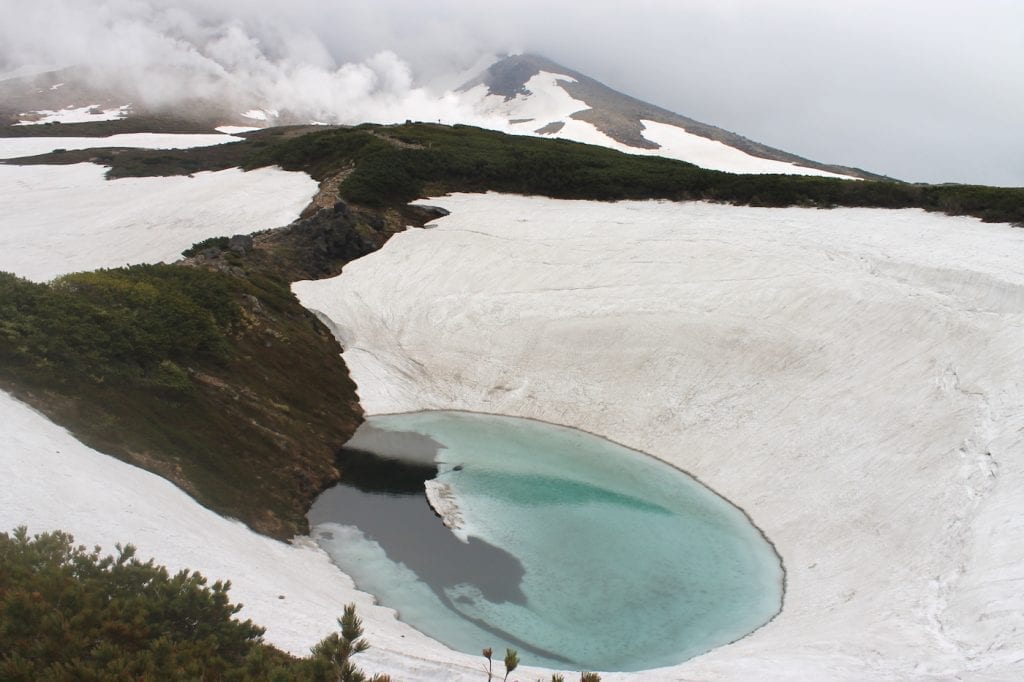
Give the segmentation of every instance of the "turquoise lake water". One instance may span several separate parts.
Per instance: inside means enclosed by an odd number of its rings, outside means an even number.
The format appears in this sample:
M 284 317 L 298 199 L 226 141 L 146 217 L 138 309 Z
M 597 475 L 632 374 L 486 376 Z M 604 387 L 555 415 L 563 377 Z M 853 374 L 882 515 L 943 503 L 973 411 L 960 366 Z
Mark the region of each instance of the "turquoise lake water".
M 523 664 L 603 671 L 635 671 L 674 664 L 744 636 L 769 620 L 781 609 L 784 571 L 772 546 L 741 511 L 687 475 L 644 454 L 576 430 L 529 420 L 459 412 L 429 412 L 371 417 L 350 445 L 383 458 L 372 466 L 353 463 L 352 470 L 374 472 L 353 485 L 341 485 L 324 493 L 310 512 L 312 535 L 359 587 L 398 612 L 401 620 L 455 649 L 476 655 L 485 647 L 518 649 Z M 434 476 L 451 487 L 464 527 L 454 532 L 444 527 L 418 490 L 418 480 Z M 407 468 L 401 485 L 391 488 L 375 479 L 392 480 L 387 467 Z

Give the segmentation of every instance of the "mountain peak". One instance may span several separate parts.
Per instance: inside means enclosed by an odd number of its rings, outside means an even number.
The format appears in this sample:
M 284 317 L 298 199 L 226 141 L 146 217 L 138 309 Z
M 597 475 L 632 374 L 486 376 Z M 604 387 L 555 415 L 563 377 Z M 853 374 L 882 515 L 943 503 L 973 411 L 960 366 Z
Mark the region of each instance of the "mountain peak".
M 504 57 L 494 63 L 478 76 L 465 84 L 459 89 L 464 91 L 480 85 L 485 85 L 491 94 L 498 95 L 510 99 L 518 95 L 529 95 L 526 84 L 530 79 L 543 71 L 565 75 L 580 79 L 586 77 L 562 66 L 540 55 L 521 53 Z
M 628 152 L 661 155 L 690 162 L 703 167 L 739 173 L 781 173 L 834 176 L 866 179 L 882 177 L 858 169 L 817 162 L 753 141 L 733 132 L 692 119 L 617 91 L 596 80 L 540 55 L 525 53 L 501 58 L 459 89 L 467 92 L 482 87 L 485 93 L 482 108 L 485 113 L 505 115 L 515 132 L 553 136 L 612 147 Z

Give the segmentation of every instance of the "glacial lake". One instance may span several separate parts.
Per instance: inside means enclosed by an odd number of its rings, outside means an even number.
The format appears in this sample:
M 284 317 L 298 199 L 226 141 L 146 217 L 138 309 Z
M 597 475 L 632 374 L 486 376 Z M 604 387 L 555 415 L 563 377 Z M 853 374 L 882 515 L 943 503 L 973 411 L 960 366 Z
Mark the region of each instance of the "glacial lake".
M 471 413 L 441 411 L 369 417 L 341 455 L 345 482 L 321 494 L 309 513 L 312 535 L 359 587 L 396 611 L 404 622 L 458 651 L 475 654 L 491 646 L 499 659 L 507 646 L 518 650 L 522 664 L 581 670 L 634 671 L 675 664 L 745 636 L 771 619 L 782 608 L 783 569 L 774 548 L 740 510 L 686 474 L 647 455 L 573 429 L 523 419 Z M 423 488 L 429 479 L 458 510 L 445 516 L 454 528 L 447 528 L 429 504 Z

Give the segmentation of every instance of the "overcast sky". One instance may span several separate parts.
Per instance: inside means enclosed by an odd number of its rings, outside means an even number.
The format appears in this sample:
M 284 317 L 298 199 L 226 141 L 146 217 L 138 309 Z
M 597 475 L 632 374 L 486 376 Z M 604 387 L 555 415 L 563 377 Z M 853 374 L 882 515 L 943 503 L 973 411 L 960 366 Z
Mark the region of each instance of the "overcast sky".
M 654 0 L 557 2 L 532 0 L 502 3 L 456 0 L 87 0 L 0 0 L 0 67 L 8 69 L 24 64 L 92 62 L 111 70 L 119 63 L 140 80 L 157 63 L 204 61 L 240 82 L 262 80 L 261 92 L 313 97 L 313 110 L 345 106 L 349 116 L 371 115 L 384 101 L 389 111 L 429 104 L 420 84 L 469 66 L 484 53 L 534 51 L 629 94 L 764 143 L 823 162 L 852 165 L 912 181 L 952 181 L 1024 186 L 1024 0 L 855 0 Z

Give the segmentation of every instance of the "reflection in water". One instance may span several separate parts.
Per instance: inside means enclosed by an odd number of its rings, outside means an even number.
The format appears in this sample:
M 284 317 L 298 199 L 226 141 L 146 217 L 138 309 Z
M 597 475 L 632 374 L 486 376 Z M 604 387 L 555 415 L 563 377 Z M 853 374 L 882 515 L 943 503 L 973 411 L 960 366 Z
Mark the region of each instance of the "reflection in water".
M 370 539 L 380 544 L 389 558 L 406 566 L 444 599 L 446 589 L 464 583 L 476 585 L 488 600 L 498 602 L 511 601 L 526 603 L 520 588 L 524 570 L 520 562 L 512 555 L 477 538 L 470 538 L 468 543 L 462 542 L 443 525 L 428 504 L 423 489 L 423 479 L 419 479 L 419 491 L 413 494 L 401 492 L 369 493 L 342 485 L 334 487 L 319 497 L 309 515 L 311 525 L 333 522 L 357 527 Z M 388 460 L 400 468 L 399 460 Z
M 337 455 L 336 462 L 343 473 L 343 484 L 363 492 L 396 496 L 407 495 L 422 495 L 425 481 L 435 478 L 439 472 L 435 463 L 428 464 L 408 461 L 360 449 L 345 447 Z
M 684 474 L 645 455 L 571 429 L 519 419 L 454 412 L 431 412 L 370 418 L 339 456 L 344 483 L 322 494 L 309 514 L 314 536 L 359 587 L 374 594 L 405 621 L 454 648 L 476 654 L 485 646 L 518 648 L 526 664 L 627 671 L 673 664 L 745 635 L 771 618 L 781 606 L 783 572 L 775 551 L 743 513 Z M 433 479 L 449 488 L 465 525 L 456 537 L 433 512 L 424 495 L 424 482 Z

